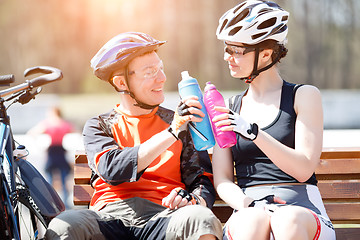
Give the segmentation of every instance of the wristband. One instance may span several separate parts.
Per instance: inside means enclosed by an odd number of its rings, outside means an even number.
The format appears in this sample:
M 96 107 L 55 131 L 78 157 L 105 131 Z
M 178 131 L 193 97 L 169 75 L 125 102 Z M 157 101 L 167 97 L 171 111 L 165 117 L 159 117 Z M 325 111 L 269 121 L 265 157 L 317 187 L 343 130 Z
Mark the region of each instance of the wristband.
M 253 134 L 256 136 L 252 139 L 250 140 L 254 141 L 257 137 L 258 133 L 258 125 L 255 123 L 251 124 L 250 123 L 251 128 L 247 130 L 247 132 L 249 135 Z
M 168 132 L 169 132 L 177 139 L 175 140 L 179 140 L 179 139 L 174 132 L 171 126 L 171 125 L 167 128 Z

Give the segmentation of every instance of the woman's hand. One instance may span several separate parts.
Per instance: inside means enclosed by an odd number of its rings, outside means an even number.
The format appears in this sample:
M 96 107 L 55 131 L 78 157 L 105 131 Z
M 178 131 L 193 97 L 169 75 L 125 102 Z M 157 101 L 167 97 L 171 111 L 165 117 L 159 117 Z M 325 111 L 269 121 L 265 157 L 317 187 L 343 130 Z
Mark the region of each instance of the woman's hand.
M 211 121 L 215 122 L 216 127 L 222 127 L 221 130 L 224 131 L 233 131 L 239 134 L 244 138 L 252 141 L 256 139 L 258 132 L 258 127 L 256 123 L 251 124 L 249 123 L 245 120 L 237 113 L 227 108 L 223 107 L 216 106 L 215 109 L 217 111 L 223 112 L 225 113 L 214 117 Z
M 275 204 L 286 204 L 286 201 L 283 200 L 279 197 L 273 195 L 269 195 L 257 200 L 253 200 L 249 205 L 248 207 L 253 207 L 262 209 L 268 213 L 268 214 L 272 214 L 275 210 L 279 208 L 280 207 Z

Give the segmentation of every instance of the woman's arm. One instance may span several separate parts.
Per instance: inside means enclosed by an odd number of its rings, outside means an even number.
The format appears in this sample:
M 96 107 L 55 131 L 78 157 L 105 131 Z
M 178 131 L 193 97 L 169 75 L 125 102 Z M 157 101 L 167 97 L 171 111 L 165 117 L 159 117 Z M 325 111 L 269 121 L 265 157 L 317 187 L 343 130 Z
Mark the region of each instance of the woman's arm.
M 233 182 L 234 174 L 234 165 L 233 165 L 231 149 L 227 148 L 222 149 L 216 144 L 213 149 L 212 162 L 214 178 L 214 184 L 218 194 L 222 200 L 229 204 L 232 208 L 237 209 L 248 207 L 253 200 L 245 195 L 238 185 Z
M 323 129 L 323 117 L 321 97 L 320 91 L 316 87 L 305 85 L 298 89 L 295 98 L 294 109 L 297 114 L 297 118 L 295 128 L 295 149 L 289 148 L 276 140 L 265 132 L 260 130 L 257 137 L 254 142 L 273 162 L 276 165 L 282 170 L 295 178 L 300 182 L 304 182 L 308 180 L 314 172 L 320 161 L 320 157 L 322 149 Z

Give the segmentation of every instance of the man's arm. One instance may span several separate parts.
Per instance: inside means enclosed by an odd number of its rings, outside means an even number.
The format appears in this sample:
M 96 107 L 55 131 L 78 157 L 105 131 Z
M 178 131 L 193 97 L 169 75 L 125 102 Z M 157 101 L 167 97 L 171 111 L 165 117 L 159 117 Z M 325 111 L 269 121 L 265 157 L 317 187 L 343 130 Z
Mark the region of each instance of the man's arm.
M 183 141 L 184 146 L 181 158 L 181 168 L 183 181 L 190 192 L 195 194 L 206 201 L 207 207 L 212 208 L 215 201 L 216 192 L 212 182 L 212 171 L 211 162 L 207 151 L 196 151 L 193 144 L 190 134 L 188 133 L 187 137 Z
M 83 136 L 85 148 L 88 159 L 88 163 L 91 169 L 108 184 L 116 185 L 125 182 L 135 181 L 142 175 L 137 173 L 137 154 L 139 146 L 135 147 L 120 149 L 113 137 L 111 131 L 111 127 L 103 119 L 107 116 L 102 114 L 102 116 L 91 118 L 86 123 L 83 130 Z

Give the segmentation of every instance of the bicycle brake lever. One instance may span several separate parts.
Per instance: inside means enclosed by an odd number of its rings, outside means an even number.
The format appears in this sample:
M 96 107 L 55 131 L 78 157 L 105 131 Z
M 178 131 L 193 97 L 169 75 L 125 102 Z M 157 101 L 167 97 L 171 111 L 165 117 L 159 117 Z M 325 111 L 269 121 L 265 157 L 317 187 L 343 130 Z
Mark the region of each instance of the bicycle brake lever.
M 38 88 L 32 93 L 29 91 L 26 92 L 18 98 L 18 102 L 22 104 L 23 105 L 29 102 L 30 100 L 35 99 L 35 96 L 41 92 L 42 88 L 40 87 Z

